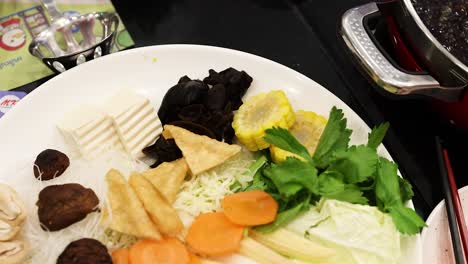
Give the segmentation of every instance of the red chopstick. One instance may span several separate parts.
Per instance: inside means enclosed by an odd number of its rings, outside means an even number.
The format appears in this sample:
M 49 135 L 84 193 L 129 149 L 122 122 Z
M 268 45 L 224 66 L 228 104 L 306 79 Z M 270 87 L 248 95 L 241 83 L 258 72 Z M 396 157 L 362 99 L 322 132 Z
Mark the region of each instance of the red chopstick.
M 452 199 L 455 210 L 459 232 L 461 236 L 461 238 L 464 254 L 465 259 L 465 263 L 468 263 L 468 235 L 467 228 L 464 216 L 463 210 L 458 192 L 458 189 L 456 185 L 455 179 L 450 161 L 448 154 L 448 152 L 444 147 L 443 151 L 444 161 L 446 167 L 448 179 L 450 187 Z

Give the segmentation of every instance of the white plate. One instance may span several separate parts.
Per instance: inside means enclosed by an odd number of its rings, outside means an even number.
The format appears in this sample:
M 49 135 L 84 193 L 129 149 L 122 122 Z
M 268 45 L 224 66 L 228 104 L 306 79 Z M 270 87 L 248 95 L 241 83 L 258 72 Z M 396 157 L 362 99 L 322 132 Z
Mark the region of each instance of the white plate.
M 208 75 L 208 69 L 222 70 L 228 67 L 244 70 L 255 79 L 246 96 L 274 89 L 284 90 L 295 109 L 309 109 L 327 116 L 332 106 L 337 106 L 343 110 L 348 120 L 348 126 L 354 130 L 352 142 L 356 144 L 365 142 L 369 128 L 358 115 L 339 99 L 320 85 L 303 75 L 282 65 L 254 55 L 228 49 L 205 46 L 185 45 L 164 45 L 135 49 L 117 53 L 92 61 L 61 74 L 45 83 L 21 101 L 6 115 L 0 121 L 0 138 L 1 142 L 0 163 L 0 181 L 8 181 L 8 177 L 16 177 L 10 173 L 17 166 L 26 166 L 24 162 L 27 161 L 32 164 L 36 155 L 45 148 L 52 148 L 67 151 L 67 147 L 56 128 L 56 124 L 63 116 L 64 112 L 84 103 L 101 102 L 119 90 L 125 88 L 130 88 L 150 98 L 157 109 L 167 89 L 175 84 L 181 76 L 186 75 L 192 78 L 202 78 Z M 403 255 L 401 263 L 421 263 L 422 253 L 420 235 L 402 240 Z M 388 152 L 381 146 L 380 154 L 390 158 Z
M 423 246 L 425 253 L 423 259 L 425 264 L 448 264 L 455 263 L 451 238 L 448 222 L 447 214 L 444 201 L 441 201 L 434 209 L 431 213 L 426 222 L 427 222 L 428 227 L 424 228 L 422 235 Z M 462 206 L 464 210 L 465 222 L 468 222 L 468 185 L 458 190 Z

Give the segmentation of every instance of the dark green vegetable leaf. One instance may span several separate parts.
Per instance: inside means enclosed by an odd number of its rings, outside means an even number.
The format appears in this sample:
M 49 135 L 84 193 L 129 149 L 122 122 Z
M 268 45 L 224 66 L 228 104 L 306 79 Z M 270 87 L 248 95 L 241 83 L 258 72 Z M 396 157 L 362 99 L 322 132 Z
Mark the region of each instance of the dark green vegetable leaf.
M 368 137 L 368 141 L 367 146 L 374 149 L 378 149 L 377 148 L 382 142 L 386 134 L 389 127 L 389 123 L 387 122 L 385 122 L 373 128 L 371 132 L 369 133 Z
M 348 149 L 349 145 L 350 137 L 352 133 L 352 130 L 346 129 L 341 133 L 341 135 L 339 139 L 334 146 L 334 150 L 330 153 L 330 155 L 328 159 L 328 165 L 329 163 L 333 157 L 333 153 L 337 151 L 343 151 L 347 149 Z
M 332 177 L 338 180 L 343 182 L 344 180 L 344 175 L 337 171 L 334 171 L 330 169 L 327 170 L 322 172 L 321 174 L 327 175 L 328 177 Z
M 265 141 L 278 147 L 279 148 L 298 155 L 304 159 L 308 161 L 312 161 L 312 158 L 309 153 L 307 149 L 287 130 L 283 128 L 277 127 L 276 128 L 268 129 L 266 130 Z
M 326 198 L 339 200 L 348 202 L 352 203 L 363 204 L 367 204 L 368 200 L 364 197 L 362 192 L 356 185 L 346 184 L 342 181 L 343 177 L 340 173 L 333 171 L 326 171 L 319 175 L 318 179 L 318 183 L 319 195 L 320 195 Z
M 301 213 L 306 211 L 309 210 L 310 206 L 309 201 L 310 203 L 310 199 L 306 199 L 301 202 L 288 209 L 277 214 L 275 221 L 273 223 L 256 227 L 255 229 L 261 232 L 265 233 L 269 233 L 285 225 L 295 218 Z
M 411 200 L 414 195 L 411 184 L 405 179 L 399 177 L 399 183 L 401 198 L 402 202 L 405 203 L 410 200 Z
M 381 158 L 380 157 L 375 181 L 376 181 L 375 191 L 377 206 L 383 211 L 387 211 L 389 207 L 393 206 L 397 204 L 401 204 L 400 188 L 399 183 L 397 172 L 397 165 L 394 163 L 384 158 Z
M 326 168 L 329 164 L 331 159 L 334 152 L 347 149 L 352 131 L 346 128 L 347 121 L 341 109 L 338 109 L 334 106 L 331 111 L 325 128 L 321 136 L 318 144 L 313 156 L 315 162 L 317 167 L 322 168 Z
M 415 211 L 404 206 L 403 203 L 402 198 L 406 199 L 412 195 L 412 191 L 410 186 L 407 186 L 408 183 L 400 178 L 397 173 L 397 165 L 394 163 L 384 158 L 380 158 L 376 178 L 375 194 L 376 194 L 377 205 L 381 211 L 388 212 L 391 216 L 396 227 L 401 233 L 410 235 L 418 233 L 425 224 L 425 223 Z M 404 193 L 400 191 L 403 189 Z
M 374 190 L 375 188 L 375 178 L 373 177 L 369 177 L 367 180 L 359 183 L 357 185 L 361 191 L 365 191 Z
M 355 185 L 349 184 L 345 185 L 345 186 L 343 191 L 338 193 L 325 195 L 323 197 L 330 199 L 341 200 L 339 201 L 344 201 L 356 204 L 368 204 L 368 200 L 364 195 L 362 191 Z
M 422 228 L 426 226 L 426 224 L 422 218 L 413 210 L 404 206 L 403 204 L 398 204 L 389 208 L 389 212 L 397 229 L 398 229 L 400 233 L 411 235 L 419 233 Z
M 363 192 L 363 196 L 368 200 L 367 205 L 373 206 L 377 206 L 375 195 L 375 190 L 373 189 L 371 190 L 360 190 Z M 379 209 L 380 211 L 380 208 Z
M 311 204 L 319 200 L 318 196 L 312 194 L 308 191 L 305 189 L 300 190 L 298 193 L 290 197 L 285 197 L 277 194 L 275 198 L 274 194 L 273 197 L 277 200 L 279 206 L 278 208 L 278 212 L 281 212 L 289 209 L 290 208 L 294 207 L 298 204 L 303 202 L 303 201 L 307 200 L 311 202 Z
M 357 183 L 365 181 L 375 173 L 378 159 L 378 155 L 374 150 L 363 145 L 358 146 L 351 146 L 348 150 L 344 151 L 339 151 L 335 153 L 334 158 L 330 166 L 330 170 L 334 170 L 339 172 L 345 176 L 344 181 L 347 183 Z
M 335 195 L 341 193 L 345 190 L 345 185 L 343 181 L 342 180 L 343 178 L 341 174 L 337 172 L 331 171 L 326 171 L 319 175 L 318 180 L 318 194 L 324 196 Z
M 264 169 L 264 176 L 270 179 L 276 187 L 281 195 L 287 197 L 291 197 L 301 190 L 305 189 L 313 193 L 317 193 L 317 169 L 311 163 L 302 161 L 296 158 L 288 157 L 285 161 L 279 164 L 272 164 Z

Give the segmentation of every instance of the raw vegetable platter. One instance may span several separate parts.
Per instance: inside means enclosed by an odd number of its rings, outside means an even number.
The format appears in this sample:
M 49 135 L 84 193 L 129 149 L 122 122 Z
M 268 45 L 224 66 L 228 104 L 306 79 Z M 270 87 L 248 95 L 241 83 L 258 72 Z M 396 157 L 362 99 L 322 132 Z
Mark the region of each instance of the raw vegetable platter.
M 422 250 L 419 233 L 424 224 L 407 206 L 411 207 L 411 188 L 396 176 L 397 170 L 385 148 L 380 144 L 386 128 L 385 124 L 371 131 L 358 115 L 339 99 L 312 80 L 284 66 L 260 57 L 236 51 L 208 46 L 167 45 L 136 49 L 107 56 L 61 74 L 44 84 L 19 103 L 11 112 L 0 120 L 1 153 L 0 180 L 6 194 L 0 197 L 0 206 L 8 213 L 19 211 L 16 221 L 6 219 L 2 232 L 14 234 L 0 243 L 0 261 L 3 247 L 4 263 L 144 263 L 149 259 L 157 259 L 162 263 L 421 263 Z M 170 87 L 187 87 L 192 80 L 205 80 L 191 84 L 208 86 L 210 97 L 190 106 L 192 111 L 181 111 L 179 99 L 164 99 Z M 92 145 L 93 139 L 82 139 L 77 125 L 86 120 L 105 127 L 100 133 L 114 133 L 99 137 L 98 125 L 89 127 L 106 146 Z M 196 111 L 211 117 L 205 122 L 180 123 L 181 116 L 193 117 Z M 310 122 L 317 126 L 316 132 L 308 129 L 304 139 L 292 131 L 306 128 Z M 60 203 L 69 203 L 75 214 L 63 219 L 67 212 L 60 211 Z M 184 171 L 179 184 L 162 178 Z M 229 89 L 239 89 L 229 83 L 241 83 L 248 90 L 229 94 Z M 6 255 L 23 255 L 21 262 Z M 152 142 L 162 133 L 165 142 Z M 20 206 L 12 206 L 8 199 L 19 201 Z M 199 110 L 200 102 L 210 110 Z M 231 80 L 219 87 L 224 77 Z M 219 97 L 219 89 L 228 95 Z M 129 225 L 138 215 L 135 226 Z

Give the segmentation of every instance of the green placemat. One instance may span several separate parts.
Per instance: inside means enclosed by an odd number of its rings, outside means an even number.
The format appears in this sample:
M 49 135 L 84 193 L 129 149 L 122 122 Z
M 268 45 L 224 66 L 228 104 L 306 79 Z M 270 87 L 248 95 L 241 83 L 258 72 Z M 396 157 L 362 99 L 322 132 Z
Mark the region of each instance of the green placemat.
M 0 90 L 9 90 L 53 74 L 39 59 L 29 54 L 28 49 L 29 44 L 35 35 L 48 27 L 50 23 L 50 19 L 46 11 L 39 5 L 39 1 L 17 0 L 0 0 Z M 79 14 L 102 11 L 115 12 L 115 9 L 109 0 L 56 0 L 58 8 L 64 13 Z M 133 45 L 134 43 L 121 21 L 120 21 L 114 49 L 114 52 Z

